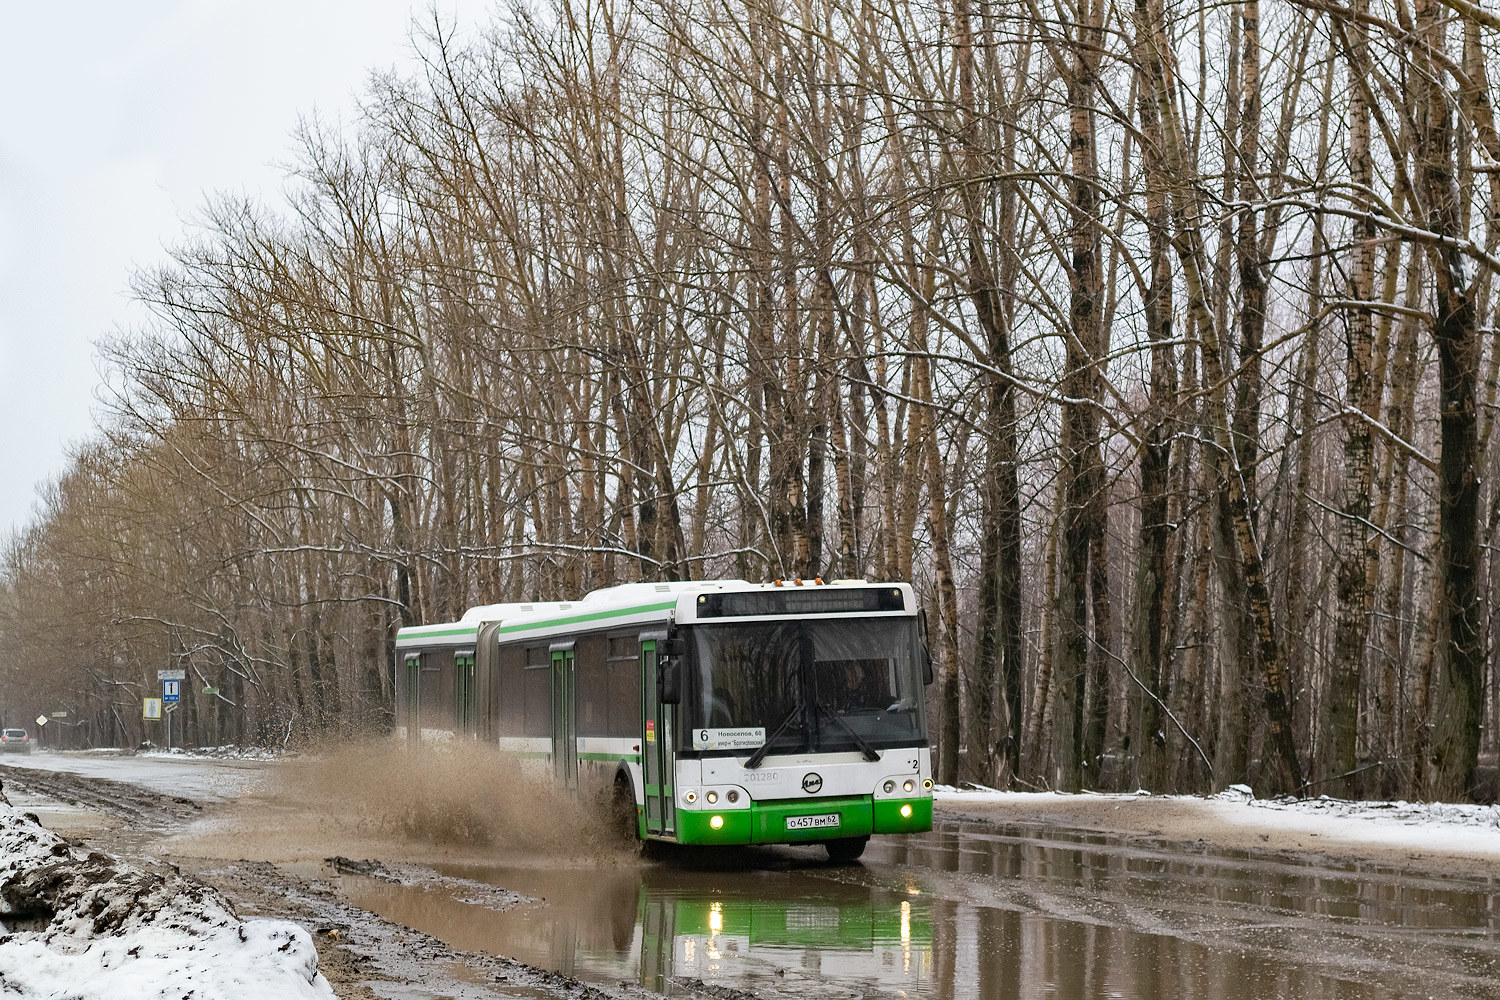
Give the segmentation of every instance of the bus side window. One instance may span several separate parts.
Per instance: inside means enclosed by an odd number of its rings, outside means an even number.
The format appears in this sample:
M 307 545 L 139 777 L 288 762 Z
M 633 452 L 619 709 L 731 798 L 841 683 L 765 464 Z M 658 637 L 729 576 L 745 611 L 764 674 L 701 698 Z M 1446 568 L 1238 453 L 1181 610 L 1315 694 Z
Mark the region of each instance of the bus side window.
M 422 657 L 420 689 L 419 694 L 421 704 L 420 711 L 423 728 L 452 729 L 455 724 L 454 654 L 452 648 L 426 649 Z
M 576 645 L 577 679 L 575 693 L 578 709 L 578 735 L 592 737 L 607 736 L 609 697 L 605 638 L 596 635 L 581 638 Z
M 552 735 L 552 712 L 551 705 L 552 683 L 549 646 L 542 646 L 527 648 L 522 692 L 523 708 L 523 735 L 527 737 L 547 737 Z
M 500 647 L 499 659 L 500 667 L 494 702 L 496 707 L 497 733 L 503 737 L 518 737 L 524 734 L 525 655 L 522 648 L 516 644 Z
M 639 739 L 641 734 L 641 692 L 640 642 L 636 632 L 629 635 L 610 637 L 608 642 L 607 679 L 608 726 L 607 735 L 613 737 L 633 737 Z

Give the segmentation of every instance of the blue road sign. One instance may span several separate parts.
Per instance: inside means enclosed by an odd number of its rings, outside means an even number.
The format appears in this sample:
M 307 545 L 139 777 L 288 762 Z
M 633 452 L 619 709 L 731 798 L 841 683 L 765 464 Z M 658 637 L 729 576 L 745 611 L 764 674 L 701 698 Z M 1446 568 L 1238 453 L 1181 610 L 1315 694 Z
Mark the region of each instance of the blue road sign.
M 180 689 L 181 681 L 173 679 L 165 679 L 162 681 L 163 689 L 162 701 L 166 703 L 176 703 L 180 702 Z

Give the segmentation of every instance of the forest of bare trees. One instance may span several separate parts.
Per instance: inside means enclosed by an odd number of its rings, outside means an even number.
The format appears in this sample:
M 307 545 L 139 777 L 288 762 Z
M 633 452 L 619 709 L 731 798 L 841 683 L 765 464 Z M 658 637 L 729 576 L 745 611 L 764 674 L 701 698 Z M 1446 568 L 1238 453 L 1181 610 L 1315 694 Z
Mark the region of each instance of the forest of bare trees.
M 1500 19 L 1474 0 L 951 0 L 517 0 L 472 38 L 432 21 L 418 33 L 416 70 L 372 79 L 355 122 L 306 122 L 283 203 L 215 199 L 166 264 L 136 280 L 154 321 L 104 342 L 109 414 L 5 551 L 0 577 L 0 701 L 8 713 L 66 710 L 80 740 L 110 745 L 161 736 L 138 718 L 161 666 L 188 669 L 181 723 L 192 742 L 269 741 L 315 731 L 377 731 L 391 720 L 391 641 L 398 625 L 455 618 L 471 603 L 572 597 L 620 581 L 721 577 L 914 579 L 927 605 L 938 678 L 931 695 L 939 778 L 1013 787 L 1209 790 L 1247 781 L 1262 793 L 1472 798 L 1495 741 L 1500 442 L 1493 436 L 1499 387 L 1500 147 L 1492 82 Z

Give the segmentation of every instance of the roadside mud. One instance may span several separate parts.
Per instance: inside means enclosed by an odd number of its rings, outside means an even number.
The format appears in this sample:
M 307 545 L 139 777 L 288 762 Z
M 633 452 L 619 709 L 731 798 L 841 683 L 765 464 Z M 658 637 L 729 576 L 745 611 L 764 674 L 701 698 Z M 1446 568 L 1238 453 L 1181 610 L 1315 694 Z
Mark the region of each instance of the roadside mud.
M 207 900 L 225 898 L 241 915 L 295 921 L 309 930 L 318 956 L 318 967 L 338 997 L 350 1000 L 507 997 L 541 1000 L 656 1000 L 661 995 L 630 985 L 591 984 L 504 956 L 463 951 L 440 939 L 356 906 L 334 890 L 337 866 L 295 857 L 283 864 L 181 849 L 181 844 L 202 843 L 207 830 L 222 822 L 232 832 L 238 810 L 223 805 L 206 807 L 135 785 L 60 772 L 44 772 L 39 782 L 59 798 L 113 817 L 122 825 L 99 829 L 89 843 L 130 858 L 145 875 L 120 895 L 123 901 L 160 892 L 162 885 L 181 886 Z M 495 912 L 520 904 L 526 898 L 502 888 L 406 862 L 351 862 L 339 859 L 375 884 L 439 893 L 474 912 Z M 15 903 L 1 904 L 13 931 L 42 930 L 52 923 L 71 889 L 58 883 L 57 872 L 39 870 L 27 876 L 28 885 L 38 879 L 47 884 L 13 891 Z M 199 831 L 177 839 L 161 834 L 186 820 Z M 111 877 L 95 865 L 80 886 L 92 878 L 107 886 Z M 687 997 L 733 996 L 713 990 L 684 989 Z M 373 842 L 390 849 L 397 834 L 386 831 Z M 528 863 L 538 870 L 546 867 L 545 856 L 528 856 Z M 415 853 L 434 853 L 431 845 L 415 845 Z M 19 769 L 18 780 L 34 777 L 32 769 Z M 78 840 L 65 844 L 89 854 Z M 600 856 L 613 859 L 619 854 L 611 849 Z
M 495 885 L 464 878 L 447 875 L 424 866 L 405 864 L 388 865 L 377 861 L 332 857 L 325 861 L 337 873 L 361 876 L 392 885 L 428 889 L 441 889 L 451 894 L 459 903 L 502 912 L 524 903 L 533 903 L 537 900 Z
M 103 811 L 133 825 L 155 827 L 176 825 L 202 815 L 202 804 L 188 798 L 158 793 L 133 784 L 65 772 L 44 770 L 27 767 L 0 765 L 0 780 L 8 787 L 17 787 L 62 803 Z

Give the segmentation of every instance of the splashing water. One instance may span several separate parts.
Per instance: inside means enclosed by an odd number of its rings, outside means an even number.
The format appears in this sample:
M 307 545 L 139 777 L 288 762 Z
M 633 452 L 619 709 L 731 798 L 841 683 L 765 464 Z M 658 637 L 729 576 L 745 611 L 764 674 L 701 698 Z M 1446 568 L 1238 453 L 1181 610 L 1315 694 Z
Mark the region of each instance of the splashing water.
M 529 772 L 520 759 L 468 742 L 411 746 L 393 739 L 376 739 L 325 745 L 277 763 L 254 790 L 171 840 L 173 850 L 202 857 L 281 861 L 320 860 L 333 854 L 412 861 L 467 859 L 521 863 L 566 857 L 574 860 L 623 861 L 633 853 L 611 832 L 605 802 L 569 796 L 554 788 L 549 776 Z

